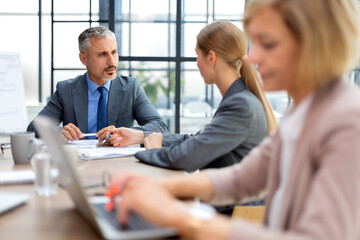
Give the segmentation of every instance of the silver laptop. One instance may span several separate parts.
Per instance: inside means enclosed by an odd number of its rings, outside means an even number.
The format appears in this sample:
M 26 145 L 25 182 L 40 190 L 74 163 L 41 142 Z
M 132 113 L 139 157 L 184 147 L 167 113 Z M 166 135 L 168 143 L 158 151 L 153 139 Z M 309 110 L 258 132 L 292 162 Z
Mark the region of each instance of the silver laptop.
M 106 212 L 104 202 L 95 204 L 87 198 L 83 190 L 75 169 L 71 163 L 71 160 L 63 149 L 63 142 L 56 130 L 55 124 L 50 119 L 43 117 L 37 117 L 34 122 L 36 127 L 38 130 L 41 137 L 47 145 L 52 158 L 59 169 L 61 178 L 61 183 L 69 193 L 77 209 L 84 218 L 106 239 L 124 239 L 128 240 L 135 239 L 143 239 L 160 238 L 174 236 L 176 235 L 176 231 L 171 228 L 157 228 L 148 223 L 137 215 L 133 213 L 130 214 L 130 222 L 126 228 L 121 227 L 117 220 L 115 211 Z

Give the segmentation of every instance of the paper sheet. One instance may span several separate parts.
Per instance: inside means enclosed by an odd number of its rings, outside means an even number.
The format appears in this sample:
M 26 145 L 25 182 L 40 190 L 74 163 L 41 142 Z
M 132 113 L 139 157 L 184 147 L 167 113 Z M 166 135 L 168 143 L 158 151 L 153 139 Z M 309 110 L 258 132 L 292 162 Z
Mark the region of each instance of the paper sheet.
M 107 147 L 103 148 L 95 148 L 79 149 L 80 155 L 81 158 L 86 160 L 87 159 L 93 159 L 112 158 L 119 157 L 130 156 L 134 155 L 137 152 L 146 150 L 144 149 L 146 148 L 134 147 L 125 147 L 121 148 L 113 147 Z
M 68 145 L 72 145 L 76 146 L 80 148 L 95 148 L 97 147 L 99 142 L 98 141 L 97 139 L 84 139 L 86 140 L 82 140 L 68 141 L 67 143 Z

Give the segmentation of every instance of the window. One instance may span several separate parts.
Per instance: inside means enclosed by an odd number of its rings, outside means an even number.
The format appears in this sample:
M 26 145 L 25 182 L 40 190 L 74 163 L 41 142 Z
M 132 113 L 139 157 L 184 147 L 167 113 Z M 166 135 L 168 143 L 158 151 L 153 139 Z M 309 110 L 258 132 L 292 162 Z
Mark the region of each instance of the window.
M 225 1 L 213 0 L 200 0 L 196 1 L 184 0 L 158 0 L 155 7 L 152 1 L 142 0 L 123 0 L 117 2 L 115 12 L 119 12 L 119 16 L 115 23 L 115 34 L 120 37 L 119 46 L 119 56 L 120 64 L 119 70 L 121 74 L 134 76 L 138 78 L 147 94 L 159 112 L 168 124 L 171 132 L 189 132 L 193 133 L 199 130 L 202 126 L 210 121 L 222 97 L 216 87 L 205 85 L 196 65 L 196 56 L 195 52 L 196 36 L 202 27 L 211 22 L 225 19 L 231 21 L 240 26 L 239 20 L 244 10 L 244 1 L 230 0 Z
M 53 0 L 49 1 L 39 0 L 12 0 L 0 4 L 0 23 L 10 23 L 2 25 L 3 32 L 11 33 L 11 37 L 5 37 L 1 39 L 0 51 L 15 51 L 20 53 L 26 92 L 26 101 L 28 106 L 46 103 L 57 82 L 83 74 L 86 70 L 78 58 L 77 38 L 81 31 L 90 26 L 104 25 L 115 32 L 118 40 L 119 58 L 119 74 L 134 76 L 138 78 L 150 99 L 169 125 L 171 132 L 196 132 L 205 124 L 209 122 L 221 99 L 221 95 L 215 86 L 205 86 L 196 65 L 195 43 L 197 34 L 204 25 L 219 20 L 228 20 L 240 27 L 245 3 L 249 0 L 158 0 L 154 1 L 144 0 Z M 285 92 L 267 94 L 269 101 L 277 115 L 283 113 L 290 101 Z M 358 65 L 350 74 L 351 81 L 360 86 L 360 69 Z M 42 106 L 28 116 L 31 120 Z
M 54 33 L 53 40 L 52 92 L 56 82 L 81 74 L 85 70 L 78 59 L 77 38 L 81 31 L 89 26 L 104 25 L 114 31 L 117 37 L 119 57 L 118 74 L 132 76 L 138 78 L 147 95 L 167 123 L 171 132 L 196 132 L 205 124 L 210 121 L 222 97 L 216 87 L 205 85 L 196 65 L 196 56 L 195 52 L 196 36 L 200 29 L 208 23 L 219 20 L 230 20 L 240 27 L 242 23 L 238 22 L 244 11 L 244 1 L 232 0 L 200 0 L 196 1 L 184 0 L 157 0 L 155 5 L 153 1 L 143 0 L 114 0 L 100 1 L 80 0 L 70 11 L 66 10 L 70 0 L 53 0 L 54 14 L 52 24 Z M 66 40 L 63 36 L 67 36 Z

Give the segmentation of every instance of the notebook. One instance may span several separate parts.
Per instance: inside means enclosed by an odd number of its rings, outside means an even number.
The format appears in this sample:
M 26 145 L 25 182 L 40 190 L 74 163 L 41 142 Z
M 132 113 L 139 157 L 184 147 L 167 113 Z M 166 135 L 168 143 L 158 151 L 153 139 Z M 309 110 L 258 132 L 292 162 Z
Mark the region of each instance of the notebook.
M 35 125 L 48 148 L 53 160 L 59 169 L 60 174 L 61 184 L 65 187 L 79 212 L 97 232 L 107 239 L 125 239 L 129 240 L 136 239 L 146 239 L 170 237 L 176 235 L 176 231 L 171 228 L 158 228 L 148 223 L 136 214 L 131 213 L 129 227 L 125 228 L 121 227 L 118 222 L 114 211 L 109 212 L 104 209 L 105 202 L 95 203 L 87 198 L 83 190 L 75 169 L 71 160 L 64 150 L 62 146 L 64 144 L 60 137 L 56 131 L 56 124 L 46 117 L 40 116 L 33 121 Z
M 0 205 L 0 215 L 1 215 L 14 209 L 26 203 L 29 199 L 29 195 L 27 194 L 20 193 L 4 192 L 0 192 L 0 200 L 1 198 Z
M 34 182 L 35 176 L 32 170 L 17 170 L 15 171 L 1 172 L 0 175 L 0 185 L 20 184 L 30 184 Z

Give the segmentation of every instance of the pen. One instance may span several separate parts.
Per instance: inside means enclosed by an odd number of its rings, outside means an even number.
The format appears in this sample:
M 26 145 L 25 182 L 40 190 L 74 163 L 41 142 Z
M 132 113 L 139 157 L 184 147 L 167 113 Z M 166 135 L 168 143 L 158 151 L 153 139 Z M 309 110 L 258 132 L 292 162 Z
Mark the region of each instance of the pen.
M 102 143 L 104 143 L 102 144 L 106 143 L 107 139 L 108 141 L 111 136 L 113 134 L 111 133 L 106 137 L 105 138 Z
M 85 137 L 94 136 L 96 136 L 96 133 L 83 133 L 82 135 Z

